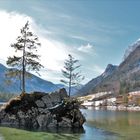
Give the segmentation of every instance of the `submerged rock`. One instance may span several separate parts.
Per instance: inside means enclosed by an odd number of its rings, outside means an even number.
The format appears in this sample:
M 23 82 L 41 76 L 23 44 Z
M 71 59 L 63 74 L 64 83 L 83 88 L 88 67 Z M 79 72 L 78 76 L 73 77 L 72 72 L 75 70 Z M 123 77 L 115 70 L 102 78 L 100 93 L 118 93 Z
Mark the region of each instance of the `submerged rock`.
M 15 127 L 37 128 L 41 128 L 58 127 L 78 128 L 82 127 L 83 123 L 85 122 L 85 118 L 84 117 L 81 113 L 79 109 L 79 105 L 77 100 L 68 98 L 67 94 L 65 89 L 59 89 L 61 90 L 50 94 L 41 93 L 39 92 L 35 92 L 30 94 L 26 94 L 19 96 L 16 97 L 12 99 L 5 105 L 1 107 L 0 114 L 0 124 L 3 125 Z

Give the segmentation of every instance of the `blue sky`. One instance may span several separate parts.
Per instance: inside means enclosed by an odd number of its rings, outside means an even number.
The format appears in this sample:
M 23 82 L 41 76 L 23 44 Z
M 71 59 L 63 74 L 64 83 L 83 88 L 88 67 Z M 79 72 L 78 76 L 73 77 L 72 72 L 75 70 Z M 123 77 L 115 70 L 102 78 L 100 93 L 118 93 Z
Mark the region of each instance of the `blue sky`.
M 41 50 L 39 52 L 42 56 L 41 61 L 45 67 L 41 72 L 42 78 L 49 80 L 53 82 L 58 83 L 61 78 L 61 70 L 63 67 L 63 63 L 69 53 L 71 53 L 75 58 L 79 59 L 82 65 L 81 69 L 82 73 L 85 77 L 84 83 L 101 74 L 109 63 L 117 65 L 121 63 L 125 50 L 135 41 L 140 38 L 140 1 L 138 0 L 72 0 L 26 0 L 22 1 L 16 0 L 0 0 L 0 15 L 1 21 L 0 25 L 1 51 L 0 59 L 1 63 L 5 63 L 6 58 L 13 53 L 9 48 L 9 45 L 14 42 L 19 32 L 20 28 L 24 25 L 27 20 L 29 20 L 31 25 L 32 30 L 38 35 L 42 44 Z

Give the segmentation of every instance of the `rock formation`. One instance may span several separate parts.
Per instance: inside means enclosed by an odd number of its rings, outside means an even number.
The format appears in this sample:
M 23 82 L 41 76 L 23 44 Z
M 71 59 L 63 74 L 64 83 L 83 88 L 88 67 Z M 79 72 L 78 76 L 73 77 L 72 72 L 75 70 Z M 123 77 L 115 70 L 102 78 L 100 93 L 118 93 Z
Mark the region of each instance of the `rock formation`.
M 74 99 L 72 99 L 68 98 L 67 94 L 65 89 L 61 89 L 57 92 L 56 92 L 49 94 L 44 93 L 36 92 L 30 94 L 26 94 L 18 96 L 12 99 L 5 105 L 1 107 L 0 114 L 0 125 L 16 127 L 35 128 L 42 128 L 59 127 L 78 128 L 82 127 L 82 126 L 85 121 L 85 120 L 84 116 L 80 113 L 78 102 Z

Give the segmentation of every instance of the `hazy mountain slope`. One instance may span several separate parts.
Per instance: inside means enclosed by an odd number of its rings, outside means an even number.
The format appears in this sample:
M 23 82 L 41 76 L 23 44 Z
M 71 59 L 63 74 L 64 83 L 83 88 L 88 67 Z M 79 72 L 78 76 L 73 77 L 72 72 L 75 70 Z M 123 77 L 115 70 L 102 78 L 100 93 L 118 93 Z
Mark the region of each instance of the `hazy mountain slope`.
M 31 78 L 28 78 L 26 82 L 26 91 L 28 92 L 35 91 L 50 92 L 51 92 L 60 88 L 60 87 L 56 85 L 51 82 L 44 80 L 32 74 L 31 73 Z M 1 64 L 0 65 L 0 92 L 9 93 L 17 93 L 21 92 L 20 89 L 20 83 L 18 79 L 12 79 L 12 83 L 9 85 L 5 84 L 7 83 L 5 82 L 7 78 L 6 79 L 5 74 L 8 69 L 9 68 L 7 68 Z

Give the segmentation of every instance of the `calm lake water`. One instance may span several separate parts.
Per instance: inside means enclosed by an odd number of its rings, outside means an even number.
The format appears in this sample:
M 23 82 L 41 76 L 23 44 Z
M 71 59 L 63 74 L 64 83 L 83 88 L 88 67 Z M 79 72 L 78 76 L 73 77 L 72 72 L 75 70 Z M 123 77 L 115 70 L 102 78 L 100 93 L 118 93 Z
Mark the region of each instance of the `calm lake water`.
M 52 135 L 56 135 L 56 138 L 52 140 L 55 140 L 98 140 L 140 140 L 140 112 L 122 112 L 102 110 L 91 110 L 83 109 L 81 110 L 85 116 L 87 120 L 87 121 L 84 125 L 84 129 L 85 133 L 81 133 L 81 134 L 77 131 L 78 133 L 70 133 L 67 131 L 56 131 L 59 133 L 49 133 Z M 45 139 L 43 140 L 47 139 L 47 134 L 46 137 L 44 132 L 43 134 L 40 132 L 35 132 L 41 134 L 42 140 Z M 50 132 L 52 131 L 48 131 L 46 132 Z M 69 129 L 64 129 L 67 130 Z
M 83 113 L 86 117 L 87 121 L 84 125 L 84 128 L 86 132 L 85 134 L 81 135 L 81 140 L 140 140 L 140 112 L 132 112 L 116 111 L 98 110 L 82 110 Z

